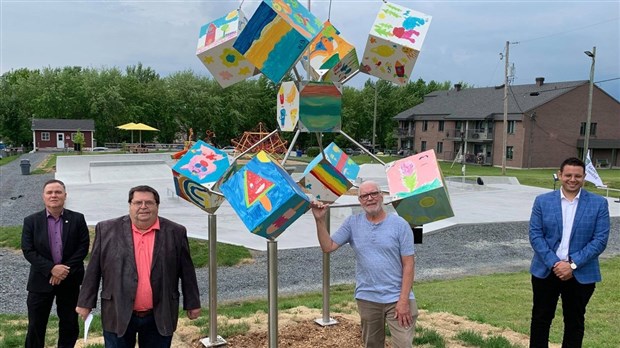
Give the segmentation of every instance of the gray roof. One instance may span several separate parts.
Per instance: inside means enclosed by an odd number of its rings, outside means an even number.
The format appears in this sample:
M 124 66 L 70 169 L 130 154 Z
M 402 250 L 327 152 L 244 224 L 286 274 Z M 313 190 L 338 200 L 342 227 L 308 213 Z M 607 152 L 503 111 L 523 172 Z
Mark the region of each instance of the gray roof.
M 434 116 L 441 115 L 446 119 L 460 120 L 483 119 L 503 114 L 504 108 L 504 90 L 503 85 L 499 87 L 466 88 L 459 91 L 453 90 L 431 92 L 425 96 L 424 102 L 396 115 L 394 119 L 406 120 L 414 116 Z M 509 86 L 508 93 L 508 114 L 522 114 L 542 105 L 590 81 L 585 81 L 577 81 L 553 83 L 545 83 L 540 86 L 533 84 Z
M 31 130 L 35 130 L 68 131 L 72 130 L 89 131 L 95 131 L 95 125 L 94 120 L 90 119 L 32 119 L 32 126 Z

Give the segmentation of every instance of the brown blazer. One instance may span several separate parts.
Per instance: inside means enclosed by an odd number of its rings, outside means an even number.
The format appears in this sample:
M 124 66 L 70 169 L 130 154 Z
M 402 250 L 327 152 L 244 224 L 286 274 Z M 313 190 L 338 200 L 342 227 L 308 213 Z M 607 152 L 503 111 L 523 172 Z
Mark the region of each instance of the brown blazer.
M 131 318 L 137 286 L 137 272 L 130 219 L 129 215 L 101 222 L 96 225 L 96 235 L 77 305 L 86 308 L 95 308 L 100 280 L 102 281 L 101 298 L 101 313 L 103 329 L 123 337 Z M 154 315 L 159 334 L 170 337 L 176 329 L 179 310 L 179 279 L 183 293 L 183 310 L 200 308 L 200 298 L 194 266 L 191 259 L 185 227 L 159 216 L 160 230 L 156 231 L 151 272 L 151 284 L 153 293 Z
M 24 219 L 22 234 L 21 245 L 24 256 L 30 264 L 30 271 L 27 286 L 27 290 L 31 292 L 44 293 L 52 292 L 53 286 L 49 283 L 52 269 L 55 265 L 50 251 L 47 221 L 47 213 L 45 209 L 28 216 Z M 89 243 L 89 231 L 83 214 L 66 209 L 64 209 L 61 217 L 63 221 L 63 229 L 62 238 L 63 250 L 61 263 L 70 267 L 70 272 L 66 279 L 61 282 L 61 286 L 73 286 L 78 287 L 84 275 L 84 259 L 88 253 Z

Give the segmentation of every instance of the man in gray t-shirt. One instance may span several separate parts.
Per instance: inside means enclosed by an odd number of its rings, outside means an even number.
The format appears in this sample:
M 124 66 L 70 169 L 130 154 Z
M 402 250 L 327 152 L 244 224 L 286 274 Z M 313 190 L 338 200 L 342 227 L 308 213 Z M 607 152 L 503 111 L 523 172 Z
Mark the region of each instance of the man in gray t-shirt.
M 311 204 L 317 227 L 317 234 L 322 250 L 327 253 L 337 250 L 341 245 L 349 243 L 356 254 L 356 284 L 355 295 L 361 320 L 362 337 L 366 348 L 385 347 L 385 322 L 390 327 L 393 348 L 412 347 L 416 321 L 418 314 L 417 306 L 412 289 L 415 267 L 413 233 L 408 223 L 399 216 L 387 213 L 383 208 L 383 196 L 377 183 L 368 180 L 359 187 L 358 199 L 365 213 L 349 216 L 334 235 L 330 237 L 326 223 L 327 205 L 316 201 Z

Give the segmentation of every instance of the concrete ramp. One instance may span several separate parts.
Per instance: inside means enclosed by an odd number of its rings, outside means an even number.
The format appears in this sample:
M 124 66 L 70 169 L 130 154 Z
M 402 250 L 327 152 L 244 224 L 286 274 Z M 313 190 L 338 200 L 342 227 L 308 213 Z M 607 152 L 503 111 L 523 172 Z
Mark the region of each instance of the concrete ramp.
M 89 177 L 89 182 L 93 184 L 104 183 L 132 182 L 137 181 L 148 181 L 166 179 L 172 180 L 172 175 L 171 168 L 162 160 L 135 160 L 133 161 L 102 161 L 90 162 Z
M 170 168 L 174 165 L 175 161 L 171 159 L 170 153 L 157 153 L 153 154 L 115 154 L 93 155 L 59 156 L 57 158 L 55 178 L 61 180 L 67 185 L 78 184 L 104 183 L 124 181 L 138 181 L 151 180 L 155 178 L 162 179 L 165 174 L 166 179 L 172 180 L 172 174 Z M 91 163 L 97 163 L 92 166 Z

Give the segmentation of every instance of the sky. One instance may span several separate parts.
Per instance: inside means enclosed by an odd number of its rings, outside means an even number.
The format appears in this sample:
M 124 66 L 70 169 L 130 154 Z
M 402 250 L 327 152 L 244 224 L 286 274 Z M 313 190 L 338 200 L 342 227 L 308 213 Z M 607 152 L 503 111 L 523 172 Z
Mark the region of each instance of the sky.
M 463 82 L 474 87 L 498 86 L 504 83 L 504 62 L 501 58 L 509 41 L 509 63 L 514 65 L 513 85 L 532 84 L 536 77 L 544 77 L 546 82 L 577 81 L 589 80 L 592 61 L 584 52 L 596 49 L 594 83 L 620 101 L 620 0 L 594 1 L 556 1 L 522 0 L 518 1 L 452 0 L 391 2 L 432 16 L 431 24 L 410 80 Z M 191 70 L 200 75 L 211 75 L 195 55 L 199 30 L 201 26 L 241 6 L 249 19 L 261 1 L 256 0 L 136 1 L 58 1 L 0 0 L 0 73 L 22 68 L 37 69 L 48 67 L 80 66 L 94 68 L 122 68 L 139 63 L 152 68 L 162 76 L 185 70 Z M 359 58 L 363 52 L 370 30 L 382 4 L 381 0 L 331 0 L 301 0 L 302 4 L 323 20 L 329 17 L 344 38 L 355 46 Z M 365 74 L 359 74 L 348 82 L 347 86 L 360 87 L 366 80 L 375 78 Z

